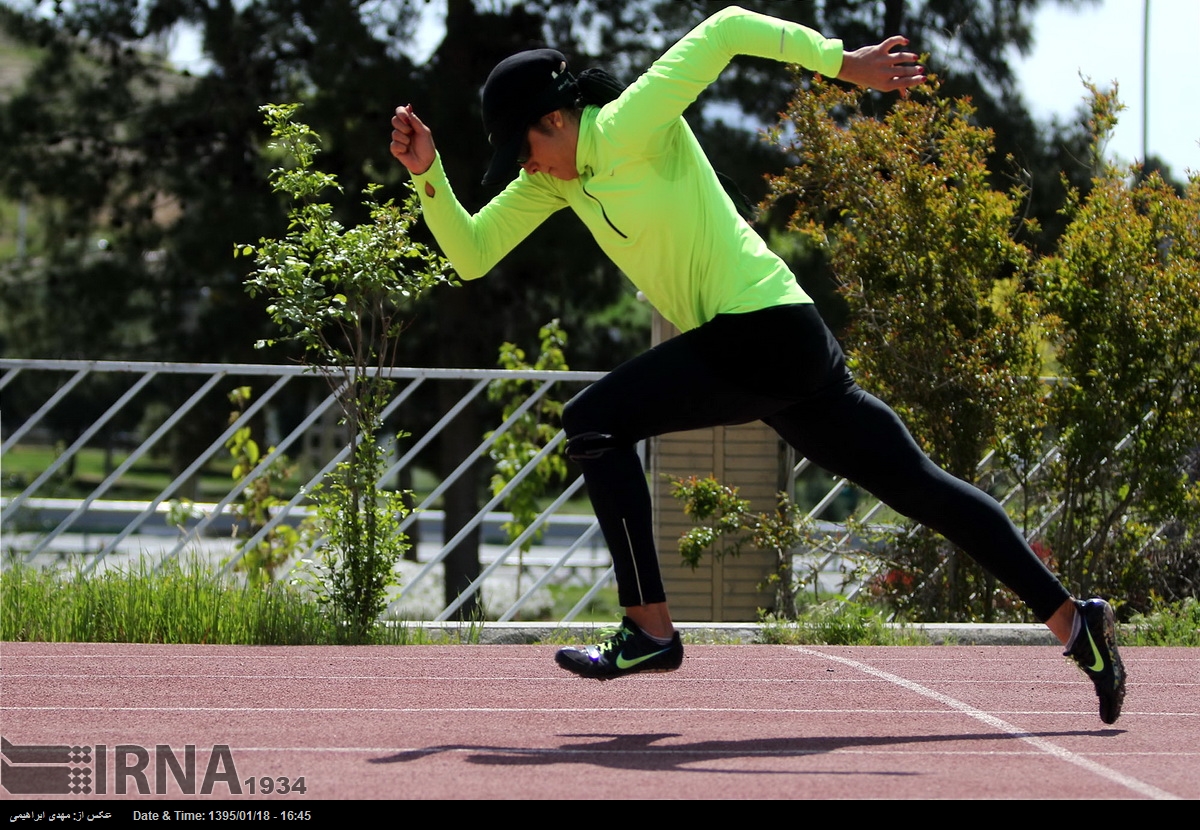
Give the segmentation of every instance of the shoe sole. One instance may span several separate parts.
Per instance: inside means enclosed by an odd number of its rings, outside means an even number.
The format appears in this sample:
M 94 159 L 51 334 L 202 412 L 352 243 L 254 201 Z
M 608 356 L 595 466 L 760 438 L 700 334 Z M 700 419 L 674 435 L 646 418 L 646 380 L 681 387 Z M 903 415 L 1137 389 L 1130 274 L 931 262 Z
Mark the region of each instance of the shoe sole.
M 667 667 L 640 667 L 613 673 L 592 673 L 577 664 L 561 660 L 556 656 L 556 664 L 561 668 L 581 678 L 603 681 L 621 678 L 637 674 L 667 673 L 678 670 L 682 664 L 682 659 L 679 665 Z
M 673 672 L 679 668 L 660 668 L 640 669 L 632 671 L 628 671 L 612 674 L 591 674 L 583 673 L 559 664 L 562 668 L 583 679 L 588 679 L 601 681 L 605 681 L 627 677 L 639 674 L 663 674 Z
M 1114 682 L 1112 692 L 1106 696 L 1096 689 L 1100 705 L 1100 717 L 1103 722 L 1110 725 L 1116 722 L 1121 713 L 1125 694 L 1126 672 L 1115 642 L 1115 615 L 1109 603 L 1104 603 L 1101 629 L 1100 634 L 1106 648 Z
M 1106 665 L 1096 673 L 1076 656 L 1075 662 L 1093 683 L 1098 700 L 1100 720 L 1110 726 L 1119 718 L 1125 695 L 1126 672 L 1116 644 L 1116 629 L 1115 614 L 1110 604 L 1102 601 L 1090 601 L 1077 606 L 1084 617 L 1084 626 L 1088 639 L 1097 647 L 1102 647 L 1105 653 L 1101 655 L 1097 649 L 1096 656 Z

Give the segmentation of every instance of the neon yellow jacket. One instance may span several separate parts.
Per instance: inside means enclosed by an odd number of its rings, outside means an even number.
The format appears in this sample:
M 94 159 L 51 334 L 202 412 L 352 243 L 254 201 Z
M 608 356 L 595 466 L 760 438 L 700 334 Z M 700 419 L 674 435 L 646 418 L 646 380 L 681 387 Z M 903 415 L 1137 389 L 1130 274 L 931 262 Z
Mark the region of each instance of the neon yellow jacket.
M 743 313 L 781 304 L 811 302 L 787 267 L 738 214 L 681 114 L 739 53 L 797 64 L 834 78 L 841 69 L 842 44 L 805 27 L 732 7 L 713 15 L 674 45 L 612 103 L 583 110 L 576 157 L 579 178 L 569 181 L 523 172 L 475 215 L 469 215 L 454 196 L 439 157 L 426 173 L 414 176 L 426 221 L 442 249 L 462 279 L 480 278 L 552 213 L 569 206 L 591 231 L 601 248 L 657 309 L 682 332 L 692 329 L 723 313 Z

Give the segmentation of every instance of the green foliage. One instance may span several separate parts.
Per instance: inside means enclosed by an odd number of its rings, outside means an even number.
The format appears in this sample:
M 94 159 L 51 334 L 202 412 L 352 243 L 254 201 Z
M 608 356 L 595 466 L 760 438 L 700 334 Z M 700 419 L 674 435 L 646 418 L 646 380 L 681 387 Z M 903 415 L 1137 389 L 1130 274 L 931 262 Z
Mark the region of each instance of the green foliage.
M 0 604 L 0 641 L 256 645 L 331 645 L 345 642 L 344 630 L 308 592 L 280 582 L 256 586 L 221 575 L 204 566 L 173 561 L 156 566 L 142 559 L 134 564 L 84 577 L 79 572 L 35 568 L 15 562 L 0 574 L 0 592 L 6 600 Z M 377 642 L 396 645 L 428 643 L 432 637 L 420 627 L 394 622 L 378 628 Z
M 335 219 L 332 204 L 317 201 L 327 190 L 338 188 L 336 177 L 313 169 L 320 138 L 308 125 L 294 121 L 298 104 L 262 106 L 273 140 L 270 147 L 293 165 L 275 168 L 270 175 L 273 190 L 292 199 L 286 236 L 236 248 L 239 256 L 253 256 L 257 267 L 245 283 L 250 295 L 266 294 L 272 299 L 267 312 L 283 333 L 281 339 L 301 345 L 306 363 L 330 381 L 351 434 L 349 460 L 340 463 L 313 492 L 321 559 L 312 570 L 319 582 L 319 595 L 337 619 L 348 643 L 367 642 L 376 636 L 378 619 L 386 605 L 387 589 L 396 582 L 395 566 L 409 544 L 395 528 L 408 511 L 403 493 L 385 493 L 378 488 L 386 460 L 378 439 L 393 386 L 385 371 L 393 364 L 408 302 L 447 279 L 448 263 L 410 234 L 419 214 L 412 192 L 403 204 L 376 201 L 379 185 L 371 184 L 364 189 L 369 222 L 348 229 Z
M 1200 601 L 1194 595 L 1170 604 L 1154 597 L 1146 612 L 1133 614 L 1127 628 L 1125 640 L 1130 645 L 1171 646 L 1200 646 Z
M 1043 260 L 1038 275 L 1063 377 L 1052 389 L 1048 426 L 1061 451 L 1053 466 L 1051 489 L 1060 501 L 1048 539 L 1067 578 L 1085 591 L 1129 598 L 1141 610 L 1148 610 L 1146 574 L 1164 536 L 1196 535 L 1200 497 L 1195 450 L 1200 444 L 1200 181 L 1194 179 L 1182 195 L 1155 173 L 1142 177 L 1131 171 L 1104 167 L 1085 198 L 1073 190 L 1065 212 L 1070 221 L 1055 256 Z M 1114 124 L 1119 105 L 1113 96 L 1093 89 L 1093 120 L 1098 148 Z
M 772 199 L 795 199 L 796 207 L 789 224 L 824 255 L 851 316 L 842 340 L 857 381 L 892 405 L 936 463 L 965 480 L 977 482 L 977 464 L 991 450 L 1022 458 L 1035 445 L 1041 400 L 1039 340 L 1034 297 L 1013 287 L 1023 285 L 1030 267 L 1030 253 L 1014 239 L 1023 192 L 993 190 L 988 164 L 993 134 L 978 126 L 967 101 L 939 98 L 936 84 L 902 99 L 880 119 L 865 116 L 861 92 L 816 82 L 793 99 L 775 136 L 800 162 L 771 182 Z M 922 592 L 889 591 L 890 598 L 902 608 L 917 599 L 936 619 L 992 618 L 997 605 L 1008 602 L 1001 589 L 978 565 L 934 533 L 904 531 L 888 545 L 888 556 L 921 583 Z
M 366 435 L 355 449 L 355 461 L 339 463 L 312 492 L 316 512 L 315 527 L 320 530 L 321 557 L 316 561 L 307 561 L 310 570 L 304 575 L 315 577 L 314 593 L 339 623 L 340 641 L 354 644 L 377 641 L 379 634 L 378 621 L 386 606 L 389 589 L 398 583 L 395 566 L 410 546 L 409 538 L 398 530 L 401 522 L 409 513 L 405 491 L 383 492 L 377 486 L 381 456 L 372 436 Z
M 507 431 L 497 436 L 489 453 L 496 467 L 489 485 L 496 496 L 547 446 L 560 430 L 564 403 L 544 393 L 538 400 L 516 419 Z M 539 501 L 552 483 L 567 479 L 567 465 L 561 445 L 556 451 L 547 455 L 510 493 L 505 501 L 505 508 L 513 514 L 513 519 L 502 525 L 510 540 L 516 540 L 540 514 Z M 529 365 L 524 351 L 515 344 L 506 342 L 501 346 L 498 361 L 501 368 L 512 371 L 566 371 L 568 367 L 563 352 L 567 338 L 556 319 L 539 329 L 540 353 L 535 363 Z M 488 399 L 502 404 L 501 419 L 507 421 L 536 390 L 536 381 L 515 378 L 492 381 L 488 389 Z M 522 551 L 527 551 L 540 536 L 539 532 L 523 542 Z
M 235 569 L 246 573 L 251 583 L 260 585 L 274 580 L 278 569 L 297 553 L 301 543 L 302 531 L 284 523 L 277 523 L 252 547 L 247 544 L 270 522 L 273 510 L 286 507 L 288 500 L 275 494 L 277 487 L 286 483 L 294 474 L 296 466 L 281 454 L 264 470 L 244 486 L 240 501 L 231 506 L 232 514 L 241 521 L 234 528 L 235 536 L 241 533 L 245 538 L 238 543 L 239 558 Z M 249 426 L 242 426 L 225 443 L 233 462 L 231 477 L 238 483 L 258 466 L 262 455 Z M 227 396 L 236 409 L 229 415 L 231 424 L 238 419 L 251 398 L 250 387 L 238 387 Z M 272 447 L 266 452 L 269 456 L 276 449 Z
M 699 565 L 704 553 L 710 550 L 716 559 L 739 554 L 745 545 L 775 553 L 777 570 L 768 577 L 767 584 L 774 592 L 774 614 L 789 620 L 796 616 L 796 593 L 810 584 L 817 591 L 817 574 L 812 574 L 810 579 L 800 578 L 793 572 L 792 555 L 796 548 L 815 536 L 815 528 L 785 494 L 780 493 L 775 513 L 752 514 L 749 501 L 739 497 L 737 488 L 722 484 L 713 477 L 674 478 L 670 479 L 672 496 L 683 503 L 684 512 L 699 524 L 681 535 L 679 547 L 682 558 L 693 570 Z
M 859 645 L 928 645 L 929 639 L 922 633 L 889 623 L 886 616 L 881 610 L 838 597 L 809 607 L 794 619 L 781 619 L 776 616 L 765 617 L 762 622 L 761 635 L 763 642 L 770 644 Z
M 936 98 L 936 89 L 903 99 L 882 119 L 863 116 L 859 93 L 821 82 L 795 97 L 785 115 L 788 139 L 780 127 L 773 133 L 800 162 L 772 182 L 772 197 L 798 200 L 790 225 L 824 252 L 848 303 L 852 319 L 843 337 L 857 380 L 895 407 L 934 460 L 960 477 L 973 479 L 977 463 L 1002 435 L 1025 424 L 1039 398 L 1040 361 L 1032 298 L 1021 292 L 1002 289 L 1022 282 L 1029 266 L 1029 253 L 1013 239 L 1023 193 L 994 191 L 987 165 L 992 146 L 992 133 L 977 126 L 969 103 Z
M 143 561 L 122 569 L 110 569 L 90 577 L 15 564 L 0 574 L 5 603 L 0 604 L 0 639 L 11 641 L 248 644 L 287 645 L 329 642 L 332 627 L 313 601 L 280 585 L 256 586 L 236 583 L 197 565 L 184 566 L 174 561 L 155 567 Z
M 718 559 L 731 555 L 736 556 L 747 542 L 753 518 L 749 512 L 749 501 L 738 497 L 737 488 L 722 484 L 711 476 L 703 478 L 693 476 L 686 478 L 674 478 L 670 480 L 672 496 L 683 503 L 684 513 L 700 524 L 682 534 L 679 544 L 680 553 L 685 563 L 695 570 L 699 565 L 705 552 L 711 549 L 714 557 Z
M 414 297 L 447 280 L 448 264 L 427 246 L 411 237 L 420 212 L 411 191 L 403 204 L 376 201 L 380 185 L 371 183 L 363 190 L 370 222 L 346 229 L 335 217 L 332 204 L 316 201 L 326 190 L 340 189 L 335 176 L 312 169 L 321 139 L 309 126 L 292 120 L 300 105 L 267 105 L 261 108 L 274 139 L 269 147 L 291 159 L 295 167 L 272 169 L 270 176 L 273 190 L 292 199 L 286 237 L 260 240 L 259 245 L 238 245 L 236 254 L 255 257 L 256 269 L 245 281 L 249 295 L 268 294 L 273 299 L 267 310 L 286 340 L 300 343 L 309 362 L 360 370 L 357 374 L 342 372 L 348 381 L 378 388 L 365 376 L 368 366 L 387 366 L 406 321 L 402 313 Z M 355 403 L 370 405 L 370 394 L 352 395 L 348 417 L 355 421 Z M 276 340 L 263 340 L 259 347 L 273 346 Z
M 1199 501 L 1193 452 L 1200 443 L 1200 242 L 1200 189 L 1195 182 L 1182 195 L 1159 177 L 1101 167 L 1086 196 L 1068 186 L 1067 224 L 1057 255 L 1037 260 L 1016 240 L 1026 190 L 995 191 L 988 165 L 994 136 L 977 125 L 968 102 L 939 98 L 936 85 L 905 98 L 878 120 L 863 116 L 859 94 L 817 82 L 794 99 L 776 136 L 797 156 L 799 164 L 772 181 L 772 199 L 796 204 L 789 225 L 823 253 L 850 311 L 850 321 L 842 339 L 859 382 L 892 404 L 936 463 L 986 490 L 1022 487 L 1018 521 L 1046 533 L 1040 544 L 1073 592 L 1124 597 L 1144 606 L 1154 565 L 1149 556 L 1164 531 L 1193 536 Z M 1019 618 L 1025 613 L 1009 592 L 934 532 L 905 528 L 885 543 L 887 563 L 872 588 L 901 611 L 918 608 L 930 620 Z M 1120 108 L 1114 97 L 1092 89 L 1093 165 Z M 1064 377 L 1048 389 L 1040 382 L 1046 352 Z M 1042 456 L 1057 444 L 1049 475 L 1034 476 Z M 985 475 L 977 465 L 990 453 L 1001 465 Z
M 495 465 L 490 484 L 493 495 L 499 495 L 509 484 L 559 434 L 564 403 L 547 394 L 543 395 L 513 422 L 509 429 L 497 436 L 489 453 Z M 537 519 L 542 509 L 542 500 L 551 484 L 567 479 L 567 463 L 561 442 L 556 449 L 545 456 L 509 493 L 503 504 L 513 518 L 501 526 L 511 542 L 519 538 Z M 564 371 L 568 369 L 563 352 L 567 339 L 556 318 L 539 331 L 540 352 L 535 364 L 527 363 L 525 352 L 515 344 L 506 342 L 500 347 L 499 362 L 501 368 L 512 371 Z M 488 399 L 502 404 L 501 420 L 507 421 L 536 390 L 536 382 L 514 378 L 493 381 L 488 388 Z M 544 528 L 540 528 L 522 542 L 519 553 L 517 592 L 520 596 L 524 554 L 542 537 Z

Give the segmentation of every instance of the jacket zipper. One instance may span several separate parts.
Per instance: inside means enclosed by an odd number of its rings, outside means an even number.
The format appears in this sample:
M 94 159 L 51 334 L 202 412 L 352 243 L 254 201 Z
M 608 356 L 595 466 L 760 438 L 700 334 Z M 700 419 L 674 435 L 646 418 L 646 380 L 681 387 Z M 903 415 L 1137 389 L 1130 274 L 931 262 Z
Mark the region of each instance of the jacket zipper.
M 618 229 L 608 217 L 602 202 L 596 197 L 594 195 L 587 191 L 586 186 L 581 186 L 582 191 L 590 198 L 595 201 L 596 201 L 601 210 L 602 215 L 608 225 L 623 239 L 628 239 L 627 235 Z

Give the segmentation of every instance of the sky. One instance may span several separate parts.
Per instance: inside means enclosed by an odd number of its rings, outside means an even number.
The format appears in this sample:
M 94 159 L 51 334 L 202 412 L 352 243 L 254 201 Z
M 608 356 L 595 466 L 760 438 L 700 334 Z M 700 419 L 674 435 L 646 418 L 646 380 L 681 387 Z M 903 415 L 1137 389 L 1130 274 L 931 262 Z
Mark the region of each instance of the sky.
M 1126 107 L 1106 149 L 1113 161 L 1130 162 L 1143 158 L 1143 115 L 1148 112 L 1146 151 L 1165 160 L 1176 178 L 1185 178 L 1189 171 L 1200 174 L 1200 110 L 1196 105 L 1196 60 L 1200 47 L 1200 3 L 1195 0 L 1104 0 L 1098 4 L 1071 9 L 1047 1 L 1035 17 L 1035 46 L 1031 56 L 1014 60 L 1024 98 L 1038 121 L 1068 121 L 1088 97 L 1080 74 L 1105 90 L 1117 84 L 1118 96 Z M 1149 7 L 1148 102 L 1143 100 L 1143 25 L 1145 2 Z

